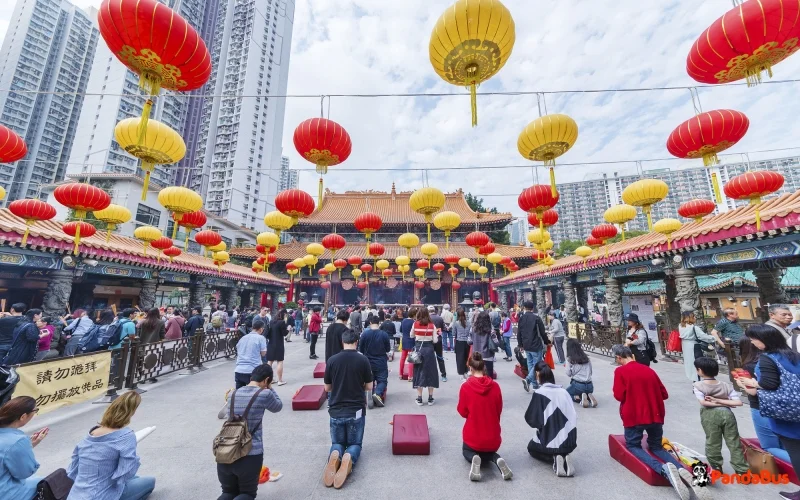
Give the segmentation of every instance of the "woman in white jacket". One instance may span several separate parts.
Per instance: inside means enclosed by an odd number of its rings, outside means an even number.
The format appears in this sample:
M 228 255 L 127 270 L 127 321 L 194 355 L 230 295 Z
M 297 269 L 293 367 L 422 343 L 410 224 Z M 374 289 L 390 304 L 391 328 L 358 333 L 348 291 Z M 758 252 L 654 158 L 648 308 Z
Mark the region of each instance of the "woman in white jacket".
M 695 325 L 696 319 L 693 311 L 683 311 L 679 328 L 679 332 L 682 343 L 683 360 L 686 377 L 693 383 L 699 380 L 694 363 L 695 358 L 699 355 L 710 356 L 714 355 L 713 346 L 717 340 Z M 703 349 L 704 345 L 713 347 L 710 349 Z

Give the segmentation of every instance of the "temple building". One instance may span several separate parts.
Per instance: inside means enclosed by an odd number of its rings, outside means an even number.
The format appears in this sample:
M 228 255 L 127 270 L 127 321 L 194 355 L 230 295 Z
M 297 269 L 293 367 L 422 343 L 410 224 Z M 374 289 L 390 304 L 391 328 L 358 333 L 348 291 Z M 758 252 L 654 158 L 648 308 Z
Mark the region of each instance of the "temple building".
M 327 234 L 336 233 L 346 239 L 346 246 L 333 254 L 327 249 L 312 268 L 304 267 L 295 277 L 295 289 L 287 294 L 286 301 L 301 300 L 307 304 L 315 299 L 326 305 L 370 304 L 403 305 L 414 303 L 430 304 L 485 303 L 497 297 L 492 288 L 493 279 L 504 276 L 502 267 L 493 268 L 492 264 L 485 264 L 489 270 L 483 277 L 460 267 L 456 280 L 459 284 L 453 287 L 453 279 L 446 271 L 438 273 L 429 267 L 422 279 L 415 278 L 416 261 L 425 258 L 419 247 L 428 239 L 425 218 L 411 209 L 409 202 L 412 191 L 398 192 L 393 184 L 390 192 L 370 191 L 326 192 L 321 206 L 309 217 L 300 220 L 288 231 L 290 242 L 281 244 L 275 253 L 277 261 L 269 267 L 269 272 L 287 280 L 286 264 L 308 255 L 307 246 L 311 243 L 320 243 Z M 491 232 L 502 231 L 515 218 L 509 213 L 480 213 L 472 210 L 465 199 L 465 193 L 460 190 L 445 195 L 445 204 L 441 211 L 451 211 L 460 215 L 461 223 L 449 236 L 449 248 L 444 233 L 431 225 L 431 241 L 438 246 L 438 253 L 430 259 L 430 264 L 443 263 L 446 254 L 477 260 L 476 250 L 465 243 L 466 234 L 474 231 Z M 384 253 L 377 257 L 367 256 L 367 237 L 356 229 L 354 222 L 359 215 L 367 212 L 377 214 L 383 222 L 380 230 L 373 234 L 370 241 L 384 246 Z M 352 276 L 353 265 L 332 273 L 324 284 L 317 272 L 327 264 L 338 259 L 346 260 L 352 256 L 359 256 L 364 264 L 373 265 L 367 281 L 363 275 L 356 279 Z M 532 264 L 530 249 L 523 246 L 498 244 L 495 251 L 511 258 L 521 267 Z M 246 266 L 260 256 L 255 247 L 231 248 L 231 257 Z M 420 238 L 420 244 L 408 250 L 398 245 L 398 237 L 405 233 L 414 233 Z M 380 258 L 388 261 L 393 274 L 385 278 L 373 267 Z M 410 271 L 399 273 L 395 258 L 403 255 L 410 257 Z

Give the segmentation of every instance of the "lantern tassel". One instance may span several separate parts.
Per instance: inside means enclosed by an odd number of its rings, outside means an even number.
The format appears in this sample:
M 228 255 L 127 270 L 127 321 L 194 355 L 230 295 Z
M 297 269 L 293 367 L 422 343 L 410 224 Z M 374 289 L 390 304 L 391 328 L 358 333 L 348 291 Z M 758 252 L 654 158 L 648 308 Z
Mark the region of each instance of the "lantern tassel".
M 116 229 L 116 224 L 111 223 L 107 224 L 106 242 L 108 243 L 110 240 L 111 233 Z
M 29 234 L 31 221 L 26 221 L 26 226 L 25 231 L 23 235 L 23 237 L 21 241 L 21 245 L 24 246 L 26 245 Z
M 557 194 L 556 183 L 555 178 L 554 163 L 554 159 L 550 165 L 549 172 L 551 188 L 551 194 L 553 198 L 556 198 Z
M 185 247 L 184 245 L 184 250 L 188 252 L 188 245 L 189 235 L 189 231 L 187 231 L 185 238 L 185 243 L 184 241 Z
M 625 242 L 625 226 L 624 224 L 620 224 L 620 227 L 622 236 L 621 241 Z
M 144 250 L 143 251 L 145 257 L 147 257 L 147 254 L 148 242 L 144 242 L 143 245 Z
M 322 176 L 320 176 L 318 186 L 318 194 L 317 211 L 320 211 L 322 207 L 323 185 L 323 181 Z
M 715 198 L 717 204 L 722 204 L 722 199 L 718 179 L 716 172 L 712 172 L 711 177 L 712 181 L 712 185 Z
M 670 235 L 667 235 L 668 250 L 671 250 L 671 239 Z
M 141 200 L 145 202 L 146 198 L 149 186 L 151 172 L 153 171 L 154 167 L 154 163 L 142 161 L 142 168 L 145 172 L 145 175 L 141 197 Z
M 653 231 L 651 212 L 651 208 L 650 206 L 646 206 L 642 208 L 645 213 L 646 213 L 649 231 Z
M 427 224 L 427 240 L 429 244 L 431 241 L 431 225 L 429 221 Z
M 477 126 L 478 121 L 477 114 L 477 86 L 475 82 L 474 82 L 469 85 L 470 91 L 471 107 L 472 125 L 473 127 Z
M 172 239 L 175 240 L 177 235 L 177 229 L 179 224 L 178 224 L 182 219 L 182 215 L 184 214 L 176 213 L 175 212 L 174 218 L 173 231 L 172 235 Z
M 74 241 L 74 247 L 73 254 L 77 256 L 79 252 L 80 238 L 80 233 L 81 225 L 80 220 L 76 225 L 76 231 Z
M 142 114 L 139 127 L 138 136 L 138 141 L 137 141 L 140 146 L 144 143 L 147 127 L 151 113 L 153 103 L 152 99 L 148 99 L 145 103 L 143 107 Z
M 755 211 L 756 231 L 760 231 L 761 222 L 759 205 L 761 201 L 760 197 L 749 200 L 750 204 L 755 207 Z

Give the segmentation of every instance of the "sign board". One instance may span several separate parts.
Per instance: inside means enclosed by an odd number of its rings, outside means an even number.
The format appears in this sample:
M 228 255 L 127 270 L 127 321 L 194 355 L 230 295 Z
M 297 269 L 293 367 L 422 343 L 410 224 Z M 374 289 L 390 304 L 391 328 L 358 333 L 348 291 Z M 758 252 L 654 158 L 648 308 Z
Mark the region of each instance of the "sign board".
M 107 389 L 111 363 L 111 351 L 105 351 L 97 354 L 59 359 L 27 366 L 23 365 L 16 368 L 20 380 L 15 389 L 14 396 L 29 396 L 35 399 L 41 415 L 56 409 L 100 397 Z
M 578 324 L 577 322 L 569 322 L 568 325 L 568 337 L 571 338 L 577 338 Z

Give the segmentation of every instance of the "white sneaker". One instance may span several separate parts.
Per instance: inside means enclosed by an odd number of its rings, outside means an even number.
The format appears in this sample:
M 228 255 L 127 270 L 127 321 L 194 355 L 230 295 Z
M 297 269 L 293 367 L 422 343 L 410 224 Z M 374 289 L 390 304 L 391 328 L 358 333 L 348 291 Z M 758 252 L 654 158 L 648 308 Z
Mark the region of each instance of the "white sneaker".
M 470 480 L 476 482 L 481 480 L 481 474 L 480 470 L 481 464 L 481 459 L 479 455 L 475 455 L 472 460 L 469 475 Z
M 496 463 L 499 469 L 504 480 L 508 480 L 512 479 L 513 475 L 512 471 L 508 466 L 506 462 L 503 458 L 499 458 Z
M 567 473 L 565 467 L 565 461 L 563 455 L 556 455 L 555 460 L 555 472 L 558 477 L 567 477 Z
M 671 463 L 665 463 L 662 467 L 662 475 L 669 481 L 681 500 L 691 500 L 692 494 L 687 486 L 683 482 L 676 466 Z
M 692 492 L 697 500 L 712 500 L 713 498 L 712 493 L 708 486 L 694 485 L 694 478 L 689 470 L 681 467 L 678 471 L 680 476 L 684 480 L 682 481 L 691 488 Z
M 564 459 L 566 472 L 567 477 L 573 477 L 574 475 L 574 468 L 573 463 L 571 459 L 571 455 L 567 454 Z

